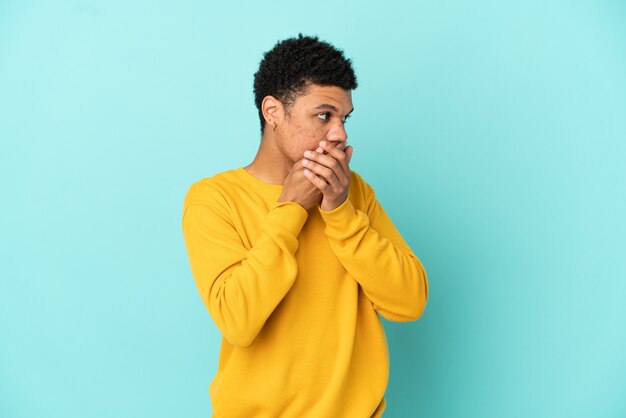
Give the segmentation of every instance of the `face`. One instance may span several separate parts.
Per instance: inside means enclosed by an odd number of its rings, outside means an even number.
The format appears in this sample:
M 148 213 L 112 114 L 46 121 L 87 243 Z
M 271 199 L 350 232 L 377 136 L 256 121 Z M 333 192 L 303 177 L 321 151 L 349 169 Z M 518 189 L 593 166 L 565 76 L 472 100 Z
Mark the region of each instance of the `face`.
M 319 145 L 320 141 L 325 140 L 343 149 L 347 144 L 347 134 L 345 124 L 346 119 L 353 109 L 351 91 L 335 86 L 322 86 L 311 83 L 305 94 L 297 98 L 286 114 L 282 108 L 278 115 L 275 132 L 278 148 L 292 161 L 296 161 L 302 158 L 305 150 L 315 150 Z

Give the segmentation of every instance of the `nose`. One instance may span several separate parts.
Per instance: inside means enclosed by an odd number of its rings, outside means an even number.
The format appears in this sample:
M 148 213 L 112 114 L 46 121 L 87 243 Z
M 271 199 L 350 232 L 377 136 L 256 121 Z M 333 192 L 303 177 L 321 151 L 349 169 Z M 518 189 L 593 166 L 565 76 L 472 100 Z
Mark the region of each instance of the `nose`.
M 341 143 L 346 143 L 348 137 L 347 132 L 342 121 L 334 124 L 328 132 L 327 136 L 327 140 L 333 144 L 333 145 L 337 146 Z M 342 144 L 342 146 L 346 146 L 344 145 Z

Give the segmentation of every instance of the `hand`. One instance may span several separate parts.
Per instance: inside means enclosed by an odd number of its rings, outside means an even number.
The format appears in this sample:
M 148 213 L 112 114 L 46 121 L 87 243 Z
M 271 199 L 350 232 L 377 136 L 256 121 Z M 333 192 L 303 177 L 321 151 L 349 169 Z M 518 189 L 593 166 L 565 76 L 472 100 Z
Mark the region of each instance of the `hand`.
M 313 184 L 309 181 L 304 174 L 304 167 L 302 164 L 302 158 L 294 163 L 283 184 L 283 189 L 281 194 L 278 199 L 279 202 L 292 201 L 299 204 L 307 210 L 309 210 L 320 202 L 322 198 L 322 192 Z M 323 152 L 323 151 L 319 146 L 316 151 Z
M 350 178 L 350 170 L 348 165 L 352 157 L 353 147 L 347 146 L 342 150 L 343 143 L 336 146 L 331 145 L 326 141 L 320 141 L 320 147 L 315 151 L 305 151 L 301 164 L 305 167 L 304 174 L 323 194 L 322 201 L 319 207 L 326 212 L 334 209 L 341 205 L 347 198 L 349 190 Z M 325 153 L 317 151 L 321 148 Z

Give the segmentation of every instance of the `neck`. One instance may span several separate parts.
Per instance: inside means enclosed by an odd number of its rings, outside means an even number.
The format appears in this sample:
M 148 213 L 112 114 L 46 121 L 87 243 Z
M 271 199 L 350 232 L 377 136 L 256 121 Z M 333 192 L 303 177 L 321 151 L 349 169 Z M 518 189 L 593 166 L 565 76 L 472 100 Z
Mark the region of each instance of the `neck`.
M 244 167 L 248 172 L 266 183 L 275 184 L 283 184 L 285 179 L 289 173 L 294 163 L 278 148 L 276 138 L 271 129 L 266 129 L 262 137 L 260 146 L 254 159 L 249 165 Z

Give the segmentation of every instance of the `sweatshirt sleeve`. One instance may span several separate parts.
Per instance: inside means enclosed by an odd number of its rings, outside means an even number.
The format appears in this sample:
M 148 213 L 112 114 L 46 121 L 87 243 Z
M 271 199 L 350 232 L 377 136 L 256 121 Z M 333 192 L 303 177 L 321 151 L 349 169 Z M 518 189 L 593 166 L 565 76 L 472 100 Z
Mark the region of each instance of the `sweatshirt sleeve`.
M 193 276 L 201 297 L 211 316 L 224 337 L 233 345 L 243 347 L 250 345 L 261 330 L 270 315 L 292 286 L 298 273 L 295 253 L 298 247 L 297 237 L 308 216 L 307 211 L 295 202 L 276 202 L 270 209 L 261 227 L 262 233 L 251 248 L 246 248 L 233 225 L 229 205 L 219 192 L 213 191 L 208 194 L 204 191 L 201 199 L 196 198 L 200 184 L 195 184 L 187 193 L 183 210 L 182 229 Z
M 359 187 L 367 205 L 367 211 L 356 209 L 349 196 L 340 206 L 330 211 L 324 211 L 319 207 L 320 213 L 325 222 L 325 233 L 333 251 L 349 274 L 360 284 L 364 292 L 373 304 L 373 308 L 388 320 L 402 322 L 416 320 L 422 315 L 426 305 L 428 294 L 428 281 L 424 267 L 404 240 L 376 198 L 373 189 L 355 173 L 351 174 L 358 179 L 351 187 L 349 194 L 355 193 L 352 187 Z

